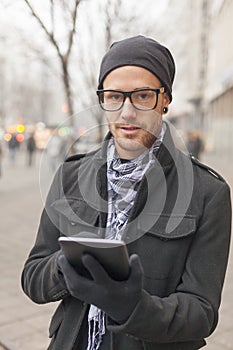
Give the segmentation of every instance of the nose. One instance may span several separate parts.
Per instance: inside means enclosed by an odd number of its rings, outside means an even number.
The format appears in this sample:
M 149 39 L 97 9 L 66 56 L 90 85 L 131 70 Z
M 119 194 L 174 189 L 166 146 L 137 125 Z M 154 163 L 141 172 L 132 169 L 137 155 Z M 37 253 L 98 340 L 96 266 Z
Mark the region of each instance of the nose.
M 131 120 L 136 118 L 136 111 L 131 102 L 129 98 L 130 97 L 127 97 L 122 108 L 121 114 L 121 118 L 125 121 L 129 122 Z

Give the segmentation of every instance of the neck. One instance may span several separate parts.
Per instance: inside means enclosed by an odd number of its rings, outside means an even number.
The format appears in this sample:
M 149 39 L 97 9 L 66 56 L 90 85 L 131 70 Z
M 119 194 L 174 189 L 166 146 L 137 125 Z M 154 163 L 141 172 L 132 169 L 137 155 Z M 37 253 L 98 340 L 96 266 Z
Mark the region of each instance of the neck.
M 154 142 L 149 146 L 147 147 L 132 140 L 127 140 L 127 142 L 121 142 L 121 140 L 114 138 L 114 140 L 115 148 L 120 159 L 132 160 L 137 158 L 141 155 L 146 152 L 150 149 Z

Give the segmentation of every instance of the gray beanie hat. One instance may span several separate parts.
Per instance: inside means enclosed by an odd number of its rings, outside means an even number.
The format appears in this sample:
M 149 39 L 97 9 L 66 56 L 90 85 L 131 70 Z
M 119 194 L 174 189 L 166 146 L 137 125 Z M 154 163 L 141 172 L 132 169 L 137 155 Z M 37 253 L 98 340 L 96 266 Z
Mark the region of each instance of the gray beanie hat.
M 103 82 L 107 75 L 113 70 L 122 66 L 130 65 L 142 67 L 148 70 L 158 78 L 165 87 L 171 102 L 172 100 L 172 84 L 174 80 L 175 72 L 175 62 L 170 52 L 167 48 L 156 41 L 150 38 L 145 37 L 139 34 L 138 36 L 132 37 L 113 43 L 101 62 L 98 85 L 98 89 L 103 89 Z

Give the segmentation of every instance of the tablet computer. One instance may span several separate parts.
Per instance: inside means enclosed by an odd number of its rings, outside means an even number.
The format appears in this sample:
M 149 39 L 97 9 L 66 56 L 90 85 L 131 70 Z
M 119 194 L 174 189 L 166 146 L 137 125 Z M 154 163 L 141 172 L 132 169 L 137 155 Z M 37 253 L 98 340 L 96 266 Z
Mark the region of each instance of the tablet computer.
M 124 241 L 119 240 L 115 240 L 96 238 L 89 238 L 70 236 L 71 237 L 63 236 L 59 238 L 59 243 L 64 254 L 71 265 L 74 266 L 78 273 L 90 278 L 90 275 L 87 270 L 82 263 L 81 258 L 83 254 L 90 254 L 96 258 L 101 264 L 112 278 L 116 280 L 124 280 L 128 278 L 129 272 L 129 258 L 126 246 Z

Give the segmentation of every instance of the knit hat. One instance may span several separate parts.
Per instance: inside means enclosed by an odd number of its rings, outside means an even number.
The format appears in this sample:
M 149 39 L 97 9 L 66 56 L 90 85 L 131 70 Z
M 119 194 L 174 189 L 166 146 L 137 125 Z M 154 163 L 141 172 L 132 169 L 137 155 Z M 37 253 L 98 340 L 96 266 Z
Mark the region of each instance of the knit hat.
M 98 89 L 103 89 L 103 81 L 110 72 L 115 69 L 123 66 L 130 65 L 142 67 L 148 70 L 158 78 L 165 87 L 171 102 L 172 100 L 172 84 L 174 80 L 175 72 L 175 62 L 170 52 L 167 48 L 151 38 L 149 38 L 139 35 L 138 36 L 132 37 L 113 43 L 108 51 L 103 58 L 101 63 L 99 76 Z

